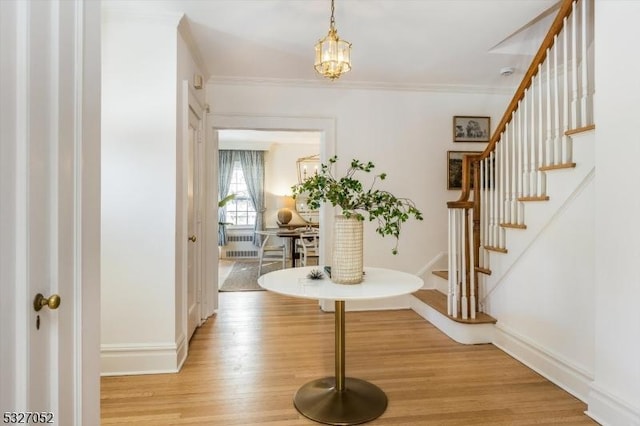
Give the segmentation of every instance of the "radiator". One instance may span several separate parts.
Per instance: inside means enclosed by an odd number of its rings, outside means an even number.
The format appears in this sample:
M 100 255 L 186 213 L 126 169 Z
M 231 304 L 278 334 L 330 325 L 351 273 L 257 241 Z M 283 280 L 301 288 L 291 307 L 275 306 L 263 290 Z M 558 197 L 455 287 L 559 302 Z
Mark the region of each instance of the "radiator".
M 228 258 L 255 258 L 259 255 L 257 250 L 226 250 L 225 253 L 225 257 Z
M 227 245 L 224 246 L 222 252 L 224 258 L 232 258 L 236 259 L 241 258 L 258 258 L 258 249 L 253 243 L 253 232 L 249 233 L 236 230 L 228 232 L 227 239 Z
M 252 242 L 253 240 L 253 235 L 251 234 L 247 234 L 245 235 L 230 235 L 227 237 L 227 241 L 230 242 Z

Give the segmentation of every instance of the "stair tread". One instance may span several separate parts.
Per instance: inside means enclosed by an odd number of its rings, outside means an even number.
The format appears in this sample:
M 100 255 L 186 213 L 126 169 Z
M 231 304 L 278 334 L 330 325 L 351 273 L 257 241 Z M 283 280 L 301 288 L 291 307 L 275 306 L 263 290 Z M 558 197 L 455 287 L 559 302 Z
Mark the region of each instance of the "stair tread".
M 437 276 L 446 280 L 448 280 L 448 271 L 446 270 L 435 270 L 431 273 Z
M 475 319 L 465 319 L 453 317 L 447 314 L 447 304 L 446 295 L 437 290 L 420 290 L 412 294 L 417 298 L 423 302 L 454 321 L 467 324 L 493 324 L 497 322 L 497 320 L 489 315 L 481 312 L 477 313 Z

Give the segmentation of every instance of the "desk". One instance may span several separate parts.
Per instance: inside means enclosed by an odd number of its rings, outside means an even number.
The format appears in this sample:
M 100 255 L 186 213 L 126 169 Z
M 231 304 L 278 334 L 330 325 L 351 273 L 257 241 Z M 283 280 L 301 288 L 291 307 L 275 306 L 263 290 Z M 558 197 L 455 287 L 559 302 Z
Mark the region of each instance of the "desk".
M 295 251 L 296 244 L 296 240 L 300 238 L 300 231 L 294 230 L 278 230 L 275 235 L 281 238 L 289 240 L 289 252 L 291 256 L 292 265 L 291 263 L 292 268 L 294 268 L 296 259 L 300 256 Z
M 258 280 L 259 285 L 267 290 L 284 295 L 302 298 L 335 300 L 335 376 L 314 380 L 302 386 L 294 396 L 294 406 L 302 414 L 312 420 L 323 423 L 335 425 L 350 425 L 363 423 L 378 418 L 387 408 L 387 398 L 384 392 L 375 385 L 360 379 L 345 376 L 345 301 L 386 298 L 412 293 L 422 287 L 423 282 L 419 277 L 403 272 L 379 268 L 365 268 L 365 276 L 362 283 L 353 285 L 335 284 L 327 277 L 321 280 L 310 280 L 305 278 L 309 271 L 319 267 L 306 267 L 281 270 L 262 275 Z

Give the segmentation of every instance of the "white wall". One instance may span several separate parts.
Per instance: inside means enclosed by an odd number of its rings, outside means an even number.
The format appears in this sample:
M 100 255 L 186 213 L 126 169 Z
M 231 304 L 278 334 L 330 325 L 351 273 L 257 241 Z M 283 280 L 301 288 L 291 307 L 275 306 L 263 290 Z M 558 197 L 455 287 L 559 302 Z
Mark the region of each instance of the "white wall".
M 638 264 L 640 257 L 640 200 L 638 187 L 640 172 L 637 161 L 640 156 L 640 133 L 634 129 L 640 115 L 638 77 L 640 73 L 640 61 L 636 55 L 629 55 L 640 38 L 640 27 L 637 22 L 640 15 L 640 2 L 613 0 L 598 0 L 596 4 L 595 16 L 596 32 L 596 85 L 595 112 L 597 129 L 596 164 L 597 171 L 595 221 L 596 294 L 595 323 L 595 377 L 589 401 L 589 413 L 604 424 L 617 425 L 640 425 L 640 310 L 637 303 L 640 298 L 640 271 Z
M 594 372 L 594 345 L 595 275 L 594 230 L 595 186 L 593 174 L 589 174 L 587 178 L 575 191 L 544 226 L 538 235 L 533 235 L 530 244 L 482 303 L 487 307 L 487 313 L 498 319 L 494 341 L 496 345 L 585 401 Z M 559 176 L 551 176 L 553 180 L 548 193 L 554 199 L 554 191 L 561 191 L 559 186 L 570 181 Z M 520 236 L 513 233 L 535 233 L 537 229 L 533 227 L 526 230 L 510 230 L 507 234 L 507 249 L 510 249 L 510 241 Z M 534 208 L 543 209 L 544 205 L 533 206 L 528 203 L 525 207 L 525 216 L 532 217 Z M 576 139 L 575 145 L 586 145 L 592 150 L 593 144 Z M 507 256 L 503 254 L 491 253 L 491 261 L 497 256 Z M 579 173 L 573 169 L 568 173 Z M 593 139 L 593 134 L 585 137 Z
M 101 337 L 103 373 L 165 371 L 176 370 L 176 248 L 176 112 L 177 26 L 179 17 L 131 20 L 106 14 L 103 31 L 102 130 L 102 244 Z
M 334 88 L 328 83 L 322 87 L 284 87 L 280 86 L 228 84 L 214 82 L 209 84 L 207 94 L 214 113 L 265 116 L 334 118 L 336 123 L 336 153 L 340 159 L 339 170 L 343 172 L 347 163 L 354 158 L 374 162 L 379 172 L 387 172 L 388 177 L 381 187 L 389 190 L 395 194 L 413 199 L 425 215 L 424 222 L 409 221 L 403 226 L 398 256 L 390 254 L 395 242 L 391 238 L 379 238 L 372 223 L 367 223 L 365 229 L 365 264 L 383 267 L 389 267 L 415 273 L 446 248 L 447 217 L 445 202 L 459 198 L 459 191 L 446 191 L 446 150 L 482 150 L 485 144 L 471 143 L 452 143 L 452 116 L 457 115 L 490 115 L 496 124 L 510 99 L 503 95 L 422 92 Z

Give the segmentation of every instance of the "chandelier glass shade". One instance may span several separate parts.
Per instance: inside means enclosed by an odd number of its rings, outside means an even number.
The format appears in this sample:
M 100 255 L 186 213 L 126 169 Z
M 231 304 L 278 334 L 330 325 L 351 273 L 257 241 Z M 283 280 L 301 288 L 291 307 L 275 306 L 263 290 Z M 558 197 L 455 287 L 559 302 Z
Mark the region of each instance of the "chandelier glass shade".
M 350 59 L 351 43 L 339 38 L 335 27 L 334 10 L 334 0 L 331 1 L 331 13 L 330 28 L 328 34 L 315 45 L 315 61 L 314 66 L 316 71 L 323 76 L 329 79 L 334 80 L 340 77 L 340 75 L 351 70 L 351 63 Z

